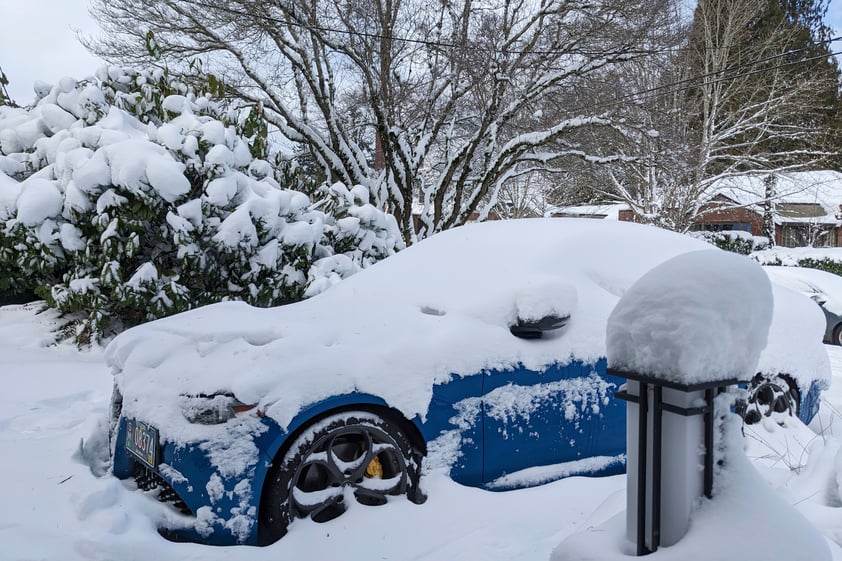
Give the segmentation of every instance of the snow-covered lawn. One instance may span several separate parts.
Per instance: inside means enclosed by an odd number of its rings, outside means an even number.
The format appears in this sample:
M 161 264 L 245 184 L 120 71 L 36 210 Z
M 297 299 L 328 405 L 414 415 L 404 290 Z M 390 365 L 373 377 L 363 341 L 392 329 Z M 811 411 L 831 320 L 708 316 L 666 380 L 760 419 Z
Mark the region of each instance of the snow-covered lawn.
M 425 477 L 424 487 L 430 498 L 422 507 L 397 499 L 382 507 L 357 506 L 344 516 L 325 524 L 298 521 L 284 539 L 269 548 L 233 547 L 221 548 L 169 542 L 158 536 L 154 525 L 163 507 L 110 476 L 95 477 L 80 453 L 80 441 L 89 441 L 86 450 L 96 449 L 90 437 L 102 433 L 113 384 L 100 350 L 80 352 L 67 345 L 44 347 L 55 321 L 50 312 L 35 315 L 33 307 L 0 307 L 0 366 L 5 390 L 0 394 L 0 456 L 2 460 L 0 524 L 0 560 L 74 560 L 145 561 L 294 559 L 299 560 L 419 560 L 548 561 L 555 547 L 570 534 L 604 522 L 625 508 L 624 476 L 601 478 L 571 478 L 537 488 L 498 493 L 460 486 L 438 474 Z M 797 421 L 787 428 L 750 432 L 749 456 L 770 482 L 827 537 L 835 559 L 842 561 L 842 504 L 840 497 L 842 478 L 842 348 L 828 347 L 834 369 L 834 384 L 823 396 L 822 410 L 811 428 L 824 429 L 821 437 Z

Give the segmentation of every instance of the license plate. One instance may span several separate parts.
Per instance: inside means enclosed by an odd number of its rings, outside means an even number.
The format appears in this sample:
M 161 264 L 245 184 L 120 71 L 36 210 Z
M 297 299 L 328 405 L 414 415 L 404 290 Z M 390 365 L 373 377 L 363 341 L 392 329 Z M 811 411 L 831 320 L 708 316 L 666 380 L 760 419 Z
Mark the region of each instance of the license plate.
M 126 449 L 143 463 L 153 469 L 157 468 L 158 462 L 158 430 L 145 423 L 131 419 L 127 419 L 127 426 Z

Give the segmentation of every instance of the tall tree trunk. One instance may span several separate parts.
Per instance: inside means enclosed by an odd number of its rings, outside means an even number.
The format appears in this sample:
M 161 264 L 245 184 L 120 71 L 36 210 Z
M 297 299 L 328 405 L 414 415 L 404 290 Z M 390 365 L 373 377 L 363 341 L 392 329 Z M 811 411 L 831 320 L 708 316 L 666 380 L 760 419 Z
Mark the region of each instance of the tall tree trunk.
M 777 197 L 776 188 L 777 178 L 774 174 L 770 173 L 764 178 L 764 184 L 765 190 L 763 208 L 763 234 L 769 241 L 771 247 L 776 246 L 775 233 L 776 197 Z

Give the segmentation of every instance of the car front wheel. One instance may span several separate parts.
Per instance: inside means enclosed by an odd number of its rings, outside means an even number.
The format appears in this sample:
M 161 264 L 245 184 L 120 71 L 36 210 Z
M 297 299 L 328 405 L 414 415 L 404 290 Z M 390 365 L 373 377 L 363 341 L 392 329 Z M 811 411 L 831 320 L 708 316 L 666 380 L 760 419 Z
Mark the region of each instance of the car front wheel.
M 420 458 L 415 455 L 405 434 L 396 423 L 377 414 L 364 411 L 352 411 L 333 415 L 314 423 L 300 435 L 273 466 L 268 474 L 261 501 L 260 524 L 261 543 L 272 543 L 284 535 L 289 524 L 297 518 L 309 517 L 316 522 L 326 522 L 344 513 L 351 498 L 363 505 L 382 505 L 388 501 L 388 497 L 409 494 L 411 499 L 422 496 L 417 489 L 417 477 Z
M 842 324 L 836 326 L 833 333 L 833 338 L 832 343 L 836 345 L 842 346 Z

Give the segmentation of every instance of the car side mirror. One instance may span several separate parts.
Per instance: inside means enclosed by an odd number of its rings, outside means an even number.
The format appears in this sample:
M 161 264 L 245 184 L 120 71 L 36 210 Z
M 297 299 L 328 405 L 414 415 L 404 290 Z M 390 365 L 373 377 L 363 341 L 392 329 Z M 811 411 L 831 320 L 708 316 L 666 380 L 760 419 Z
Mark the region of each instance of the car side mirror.
M 527 320 L 519 318 L 516 324 L 510 326 L 510 331 L 514 336 L 525 339 L 537 339 L 542 337 L 544 333 L 558 329 L 566 325 L 571 315 L 560 316 L 551 314 L 537 319 L 531 319 Z
M 552 278 L 534 278 L 528 280 L 520 290 L 514 294 L 514 312 L 511 317 L 516 319 L 509 325 L 510 331 L 514 336 L 525 339 L 539 339 L 546 333 L 559 329 L 566 325 L 577 305 L 578 297 L 577 291 L 574 285 L 562 279 Z
M 822 306 L 826 303 L 827 300 L 822 295 L 816 294 L 814 294 L 810 296 L 810 297 L 813 301 Z

